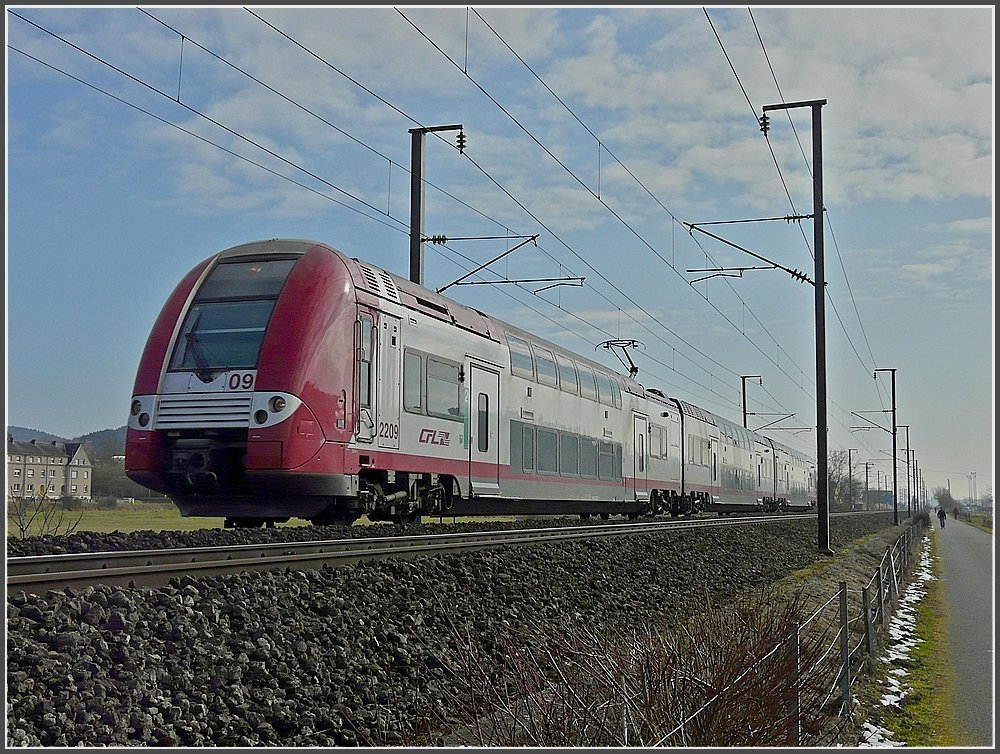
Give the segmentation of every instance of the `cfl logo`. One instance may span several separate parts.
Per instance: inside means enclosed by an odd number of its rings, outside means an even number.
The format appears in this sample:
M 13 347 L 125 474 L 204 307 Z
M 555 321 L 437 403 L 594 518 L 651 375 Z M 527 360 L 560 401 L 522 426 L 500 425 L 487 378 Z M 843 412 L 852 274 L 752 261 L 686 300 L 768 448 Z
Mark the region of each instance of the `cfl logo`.
M 443 446 L 450 446 L 450 432 L 428 429 L 425 428 L 420 430 L 419 443 Z

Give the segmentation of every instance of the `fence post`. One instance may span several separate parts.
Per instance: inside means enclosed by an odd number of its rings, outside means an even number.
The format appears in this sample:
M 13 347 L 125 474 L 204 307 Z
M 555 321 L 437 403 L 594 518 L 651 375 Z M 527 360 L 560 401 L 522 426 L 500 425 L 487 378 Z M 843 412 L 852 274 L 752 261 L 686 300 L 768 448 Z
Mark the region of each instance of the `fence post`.
M 890 600 L 894 606 L 898 597 L 898 590 L 897 575 L 894 550 L 895 550 L 895 545 L 889 552 L 889 558 L 888 563 L 891 577 L 889 582 L 890 592 Z
M 868 586 L 864 586 L 862 590 L 863 609 L 865 632 L 865 642 L 866 654 L 872 655 L 874 647 L 873 634 L 873 626 L 871 604 L 870 590 Z
M 840 610 L 842 675 L 843 699 L 846 710 L 850 710 L 851 693 L 849 629 L 848 602 L 847 582 L 840 582 Z
M 883 565 L 880 561 L 877 571 L 878 605 L 879 618 L 883 629 L 886 627 L 886 612 L 885 607 L 886 599 L 885 586 L 883 576 Z
M 801 626 L 796 623 L 794 635 L 795 647 L 794 712 L 793 728 L 791 732 L 793 739 L 790 743 L 796 747 L 801 746 L 801 691 L 800 642 Z

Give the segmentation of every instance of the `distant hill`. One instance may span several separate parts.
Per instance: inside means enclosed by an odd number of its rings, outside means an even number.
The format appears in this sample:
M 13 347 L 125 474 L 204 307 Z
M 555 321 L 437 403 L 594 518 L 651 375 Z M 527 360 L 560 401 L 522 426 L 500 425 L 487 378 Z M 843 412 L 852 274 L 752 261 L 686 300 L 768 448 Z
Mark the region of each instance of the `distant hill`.
M 74 438 L 65 438 L 34 429 L 15 426 L 7 426 L 7 434 L 16 441 L 27 442 L 33 439 L 40 441 L 75 442 L 80 442 L 86 445 L 94 460 L 103 459 L 109 459 L 113 456 L 124 454 L 126 427 L 96 431 Z
M 46 442 L 51 441 L 64 442 L 68 439 L 34 429 L 15 426 L 7 426 L 7 432 L 8 436 L 12 436 L 14 441 L 21 442 L 29 442 L 33 439 Z
M 108 459 L 115 455 L 124 455 L 125 449 L 126 425 L 115 429 L 107 429 L 94 432 L 72 439 L 77 442 L 82 442 L 92 449 L 96 458 L 101 459 Z

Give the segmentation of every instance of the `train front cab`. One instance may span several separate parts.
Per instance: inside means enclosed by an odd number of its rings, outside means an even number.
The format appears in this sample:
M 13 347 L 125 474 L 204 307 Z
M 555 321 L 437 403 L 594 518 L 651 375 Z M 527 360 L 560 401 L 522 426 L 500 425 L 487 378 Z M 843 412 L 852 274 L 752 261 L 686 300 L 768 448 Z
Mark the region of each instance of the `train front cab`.
M 272 241 L 234 247 L 193 268 L 169 297 L 150 335 L 137 373 L 126 439 L 126 472 L 134 481 L 171 497 L 185 516 L 223 516 L 228 523 L 249 524 L 320 516 L 333 500 L 356 495 L 356 478 L 344 472 L 344 449 L 353 432 L 354 352 L 357 309 L 351 277 L 343 256 L 325 246 L 303 241 Z

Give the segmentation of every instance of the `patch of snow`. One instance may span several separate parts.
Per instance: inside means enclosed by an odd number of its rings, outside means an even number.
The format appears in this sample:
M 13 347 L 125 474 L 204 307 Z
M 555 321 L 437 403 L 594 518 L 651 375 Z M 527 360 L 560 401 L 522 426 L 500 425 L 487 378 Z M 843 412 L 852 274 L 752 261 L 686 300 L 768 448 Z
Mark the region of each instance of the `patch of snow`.
M 934 580 L 930 550 L 930 537 L 924 536 L 919 562 L 913 577 L 900 597 L 898 609 L 890 620 L 888 631 L 893 643 L 883 657 L 890 665 L 887 678 L 883 682 L 883 694 L 880 701 L 883 707 L 901 707 L 906 698 L 909 689 L 902 680 L 909 676 L 904 666 L 909 660 L 911 651 L 923 642 L 915 634 L 916 613 L 915 607 L 926 594 L 925 583 Z M 892 741 L 892 732 L 866 721 L 862 727 L 862 735 L 857 747 L 903 747 L 905 743 Z

